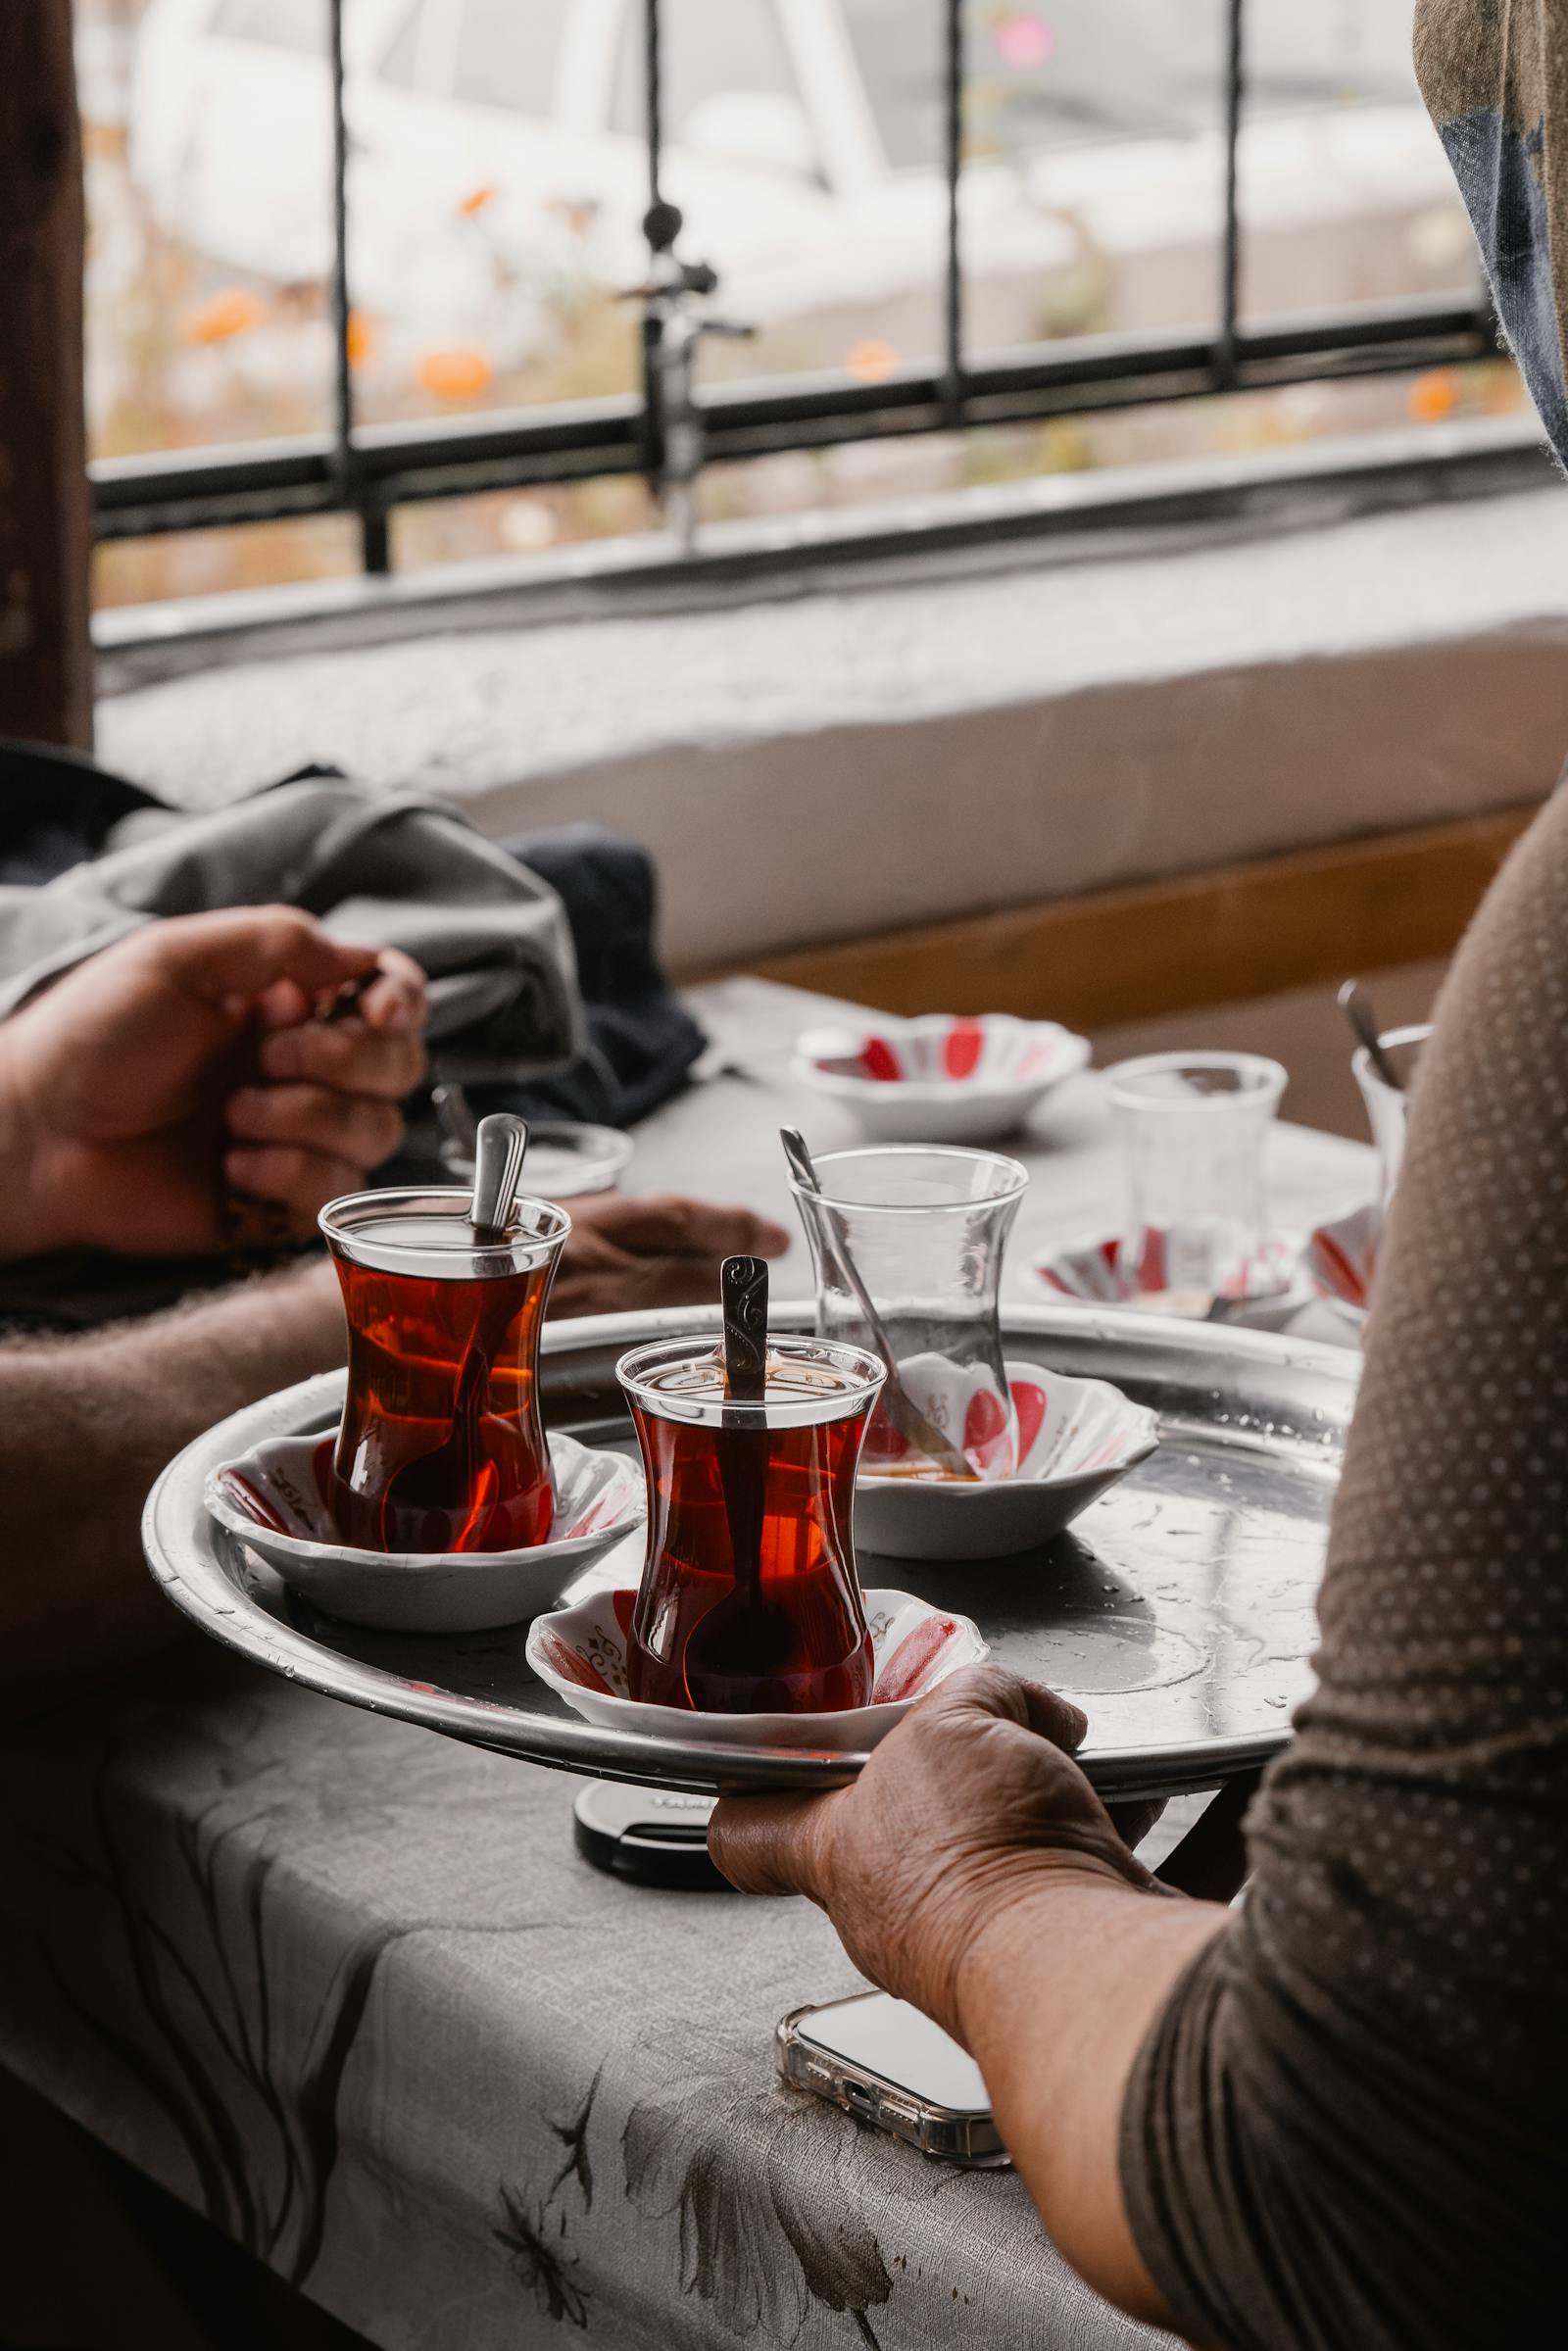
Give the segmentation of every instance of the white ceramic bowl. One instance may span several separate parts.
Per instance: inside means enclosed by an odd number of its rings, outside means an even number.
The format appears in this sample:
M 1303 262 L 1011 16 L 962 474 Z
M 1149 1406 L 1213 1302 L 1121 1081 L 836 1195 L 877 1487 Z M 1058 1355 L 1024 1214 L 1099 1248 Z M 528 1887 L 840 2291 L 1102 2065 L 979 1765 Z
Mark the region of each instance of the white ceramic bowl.
M 595 1592 L 569 1607 L 535 1619 L 527 1636 L 526 1659 L 541 1680 L 583 1717 L 605 1728 L 667 1737 L 677 1723 L 680 1737 L 706 1744 L 805 1748 L 813 1751 L 859 1753 L 880 1741 L 919 1697 L 960 1666 L 981 1661 L 990 1652 L 976 1626 L 966 1617 L 945 1613 L 909 1593 L 894 1590 L 867 1590 L 862 1595 L 876 1662 L 872 1701 L 863 1707 L 814 1714 L 726 1714 L 693 1711 L 634 1701 L 626 1693 L 626 1645 L 637 1591 L 625 1588 Z
M 590 1448 L 565 1434 L 549 1438 L 559 1532 L 548 1543 L 523 1549 L 494 1552 L 384 1554 L 352 1547 L 338 1541 L 327 1500 L 327 1477 L 336 1431 L 271 1440 L 215 1470 L 205 1485 L 205 1503 L 215 1519 L 272 1566 L 290 1587 L 334 1617 L 374 1630 L 469 1634 L 522 1622 L 551 1606 L 588 1564 L 644 1524 L 646 1497 L 642 1468 L 623 1454 Z
M 933 1015 L 906 1021 L 885 1018 L 871 1028 L 815 1028 L 797 1038 L 791 1067 L 797 1082 L 855 1109 L 870 1135 L 885 1141 L 944 1143 L 989 1141 L 1018 1128 L 1050 1090 L 1087 1065 L 1091 1052 L 1088 1041 L 1052 1022 L 1028 1022 L 999 1013 L 972 1018 Z
M 1359 1334 L 1364 1328 L 1385 1214 L 1379 1202 L 1370 1201 L 1315 1228 L 1307 1239 L 1304 1260 L 1309 1278 L 1317 1297 L 1336 1310 L 1345 1321 Z
M 962 1481 L 863 1474 L 857 1481 L 855 1525 L 857 1544 L 869 1552 L 925 1560 L 992 1559 L 1034 1548 L 1063 1531 L 1087 1506 L 1153 1452 L 1159 1441 L 1156 1417 L 1107 1382 L 1078 1379 L 1032 1364 L 1009 1362 L 1005 1365 L 1017 1425 L 1017 1467 L 1008 1475 Z

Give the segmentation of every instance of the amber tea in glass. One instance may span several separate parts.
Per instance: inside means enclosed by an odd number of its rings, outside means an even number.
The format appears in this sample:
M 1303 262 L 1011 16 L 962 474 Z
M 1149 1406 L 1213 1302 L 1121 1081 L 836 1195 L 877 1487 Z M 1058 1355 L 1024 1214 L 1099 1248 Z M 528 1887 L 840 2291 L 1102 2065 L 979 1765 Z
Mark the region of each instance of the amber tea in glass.
M 649 1504 L 646 1561 L 627 1644 L 628 1690 L 633 1699 L 700 1711 L 808 1713 L 864 1705 L 871 1697 L 873 1662 L 851 1534 L 855 1482 L 864 1433 L 886 1372 L 879 1359 L 855 1347 L 806 1339 L 770 1339 L 761 1399 L 742 1403 L 726 1396 L 722 1357 L 711 1341 L 688 1339 L 654 1343 L 624 1356 L 616 1369 L 630 1404 L 647 1474 Z
M 329 1204 L 319 1218 L 342 1287 L 349 1340 L 347 1396 L 331 1473 L 331 1507 L 343 1540 L 356 1547 L 386 1552 L 482 1552 L 527 1547 L 549 1540 L 556 1501 L 537 1394 L 537 1364 L 546 1298 L 570 1219 L 552 1202 L 520 1199 L 504 1233 L 476 1235 L 466 1190 L 356 1194 Z

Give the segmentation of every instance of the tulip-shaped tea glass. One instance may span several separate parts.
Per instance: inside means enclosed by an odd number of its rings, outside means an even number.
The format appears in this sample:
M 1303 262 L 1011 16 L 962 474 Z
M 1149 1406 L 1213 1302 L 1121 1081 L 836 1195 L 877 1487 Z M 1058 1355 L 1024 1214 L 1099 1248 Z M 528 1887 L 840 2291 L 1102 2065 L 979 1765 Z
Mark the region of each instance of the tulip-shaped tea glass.
M 332 1509 L 344 1541 L 358 1548 L 393 1552 L 509 1551 L 548 1541 L 554 1513 L 554 1489 L 537 1396 L 537 1367 L 546 1298 L 571 1219 L 558 1205 L 526 1197 L 516 1200 L 505 1231 L 477 1233 L 469 1219 L 470 1196 L 466 1190 L 370 1191 L 330 1202 L 319 1218 L 341 1284 L 349 1336 L 348 1392 L 332 1468 Z
M 862 1439 L 885 1375 L 881 1361 L 857 1347 L 808 1339 L 770 1337 L 761 1400 L 739 1402 L 726 1394 L 722 1354 L 710 1339 L 661 1340 L 630 1351 L 617 1365 L 646 1466 L 649 1500 L 646 1561 L 627 1646 L 628 1690 L 633 1699 L 701 1711 L 798 1713 L 838 1710 L 869 1703 L 874 1666 L 852 1540 L 852 1506 Z
M 817 1277 L 817 1329 L 822 1336 L 876 1347 L 843 1265 L 847 1250 L 886 1333 L 901 1386 L 913 1404 L 981 1477 L 1007 1476 L 1016 1466 L 1016 1423 L 1005 1376 L 999 1312 L 999 1286 L 1005 1243 L 1029 1179 L 1025 1167 L 1011 1157 L 976 1150 L 907 1146 L 843 1151 L 816 1157 L 817 1195 L 796 1181 L 792 1187 L 811 1249 Z M 865 1472 L 938 1479 L 955 1475 L 954 1464 L 934 1458 L 880 1411 L 866 1439 Z
M 1379 1074 L 1365 1047 L 1356 1049 L 1350 1064 L 1365 1104 L 1374 1142 L 1379 1154 L 1381 1175 L 1380 1198 L 1386 1209 L 1400 1172 L 1415 1069 L 1431 1031 L 1430 1024 L 1413 1024 L 1381 1033 L 1380 1044 L 1401 1085 L 1392 1088 Z
M 1127 1159 L 1128 1202 L 1120 1254 L 1130 1291 L 1192 1294 L 1201 1300 L 1253 1294 L 1266 1227 L 1263 1146 L 1288 1077 L 1282 1064 L 1248 1053 L 1161 1053 L 1123 1062 L 1105 1072 L 1105 1088 Z

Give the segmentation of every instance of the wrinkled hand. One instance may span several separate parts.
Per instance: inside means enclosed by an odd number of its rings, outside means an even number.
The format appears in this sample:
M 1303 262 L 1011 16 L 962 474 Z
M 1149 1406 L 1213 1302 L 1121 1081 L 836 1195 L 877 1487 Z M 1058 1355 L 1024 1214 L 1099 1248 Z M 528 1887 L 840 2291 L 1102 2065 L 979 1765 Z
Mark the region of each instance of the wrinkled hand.
M 83 962 L 0 1027 L 0 1107 L 16 1172 L 6 1237 L 14 1255 L 75 1246 L 147 1253 L 208 1252 L 223 1246 L 222 1188 L 280 1208 L 289 1239 L 307 1239 L 325 1200 L 356 1188 L 396 1149 L 402 1134 L 401 1100 L 423 1073 L 424 977 L 405 955 L 339 944 L 298 908 L 240 908 L 155 922 Z M 352 1016 L 325 1026 L 312 1017 L 347 982 L 373 979 Z
M 957 2031 L 963 1956 L 1009 1906 L 1038 1892 L 1043 1873 L 1074 1868 L 1153 1891 L 1155 1883 L 1131 1852 L 1071 1754 L 1088 1728 L 1080 1709 L 993 1663 L 960 1670 L 920 1702 L 875 1750 L 856 1784 L 828 1794 L 726 1798 L 712 1813 L 709 1845 L 720 1869 L 744 1892 L 805 1894 L 827 1912 L 855 1965 L 875 1984 Z
M 774 1257 L 788 1249 L 790 1237 L 782 1228 L 743 1208 L 718 1206 L 677 1197 L 639 1199 L 607 1195 L 567 1202 L 573 1228 L 563 1254 L 550 1301 L 551 1316 L 564 1317 L 655 1306 L 718 1302 L 720 1265 L 725 1256 L 738 1253 Z

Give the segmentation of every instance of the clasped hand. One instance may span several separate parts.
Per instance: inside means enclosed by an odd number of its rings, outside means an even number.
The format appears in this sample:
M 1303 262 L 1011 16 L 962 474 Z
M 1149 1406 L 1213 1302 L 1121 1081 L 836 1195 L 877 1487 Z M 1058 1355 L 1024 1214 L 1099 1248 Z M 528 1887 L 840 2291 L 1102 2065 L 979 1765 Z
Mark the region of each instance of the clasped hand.
M 4 1253 L 17 1256 L 80 1246 L 153 1255 L 213 1252 L 233 1237 L 223 1213 L 223 1192 L 271 1205 L 288 1240 L 308 1239 L 326 1200 L 357 1188 L 399 1146 L 403 1099 L 423 1073 L 424 976 L 407 955 L 335 942 L 312 916 L 290 906 L 239 908 L 154 922 L 80 963 L 0 1027 L 0 1133 L 11 1180 L 3 1214 Z M 368 983 L 351 1016 L 328 1025 L 313 1017 L 349 982 Z

